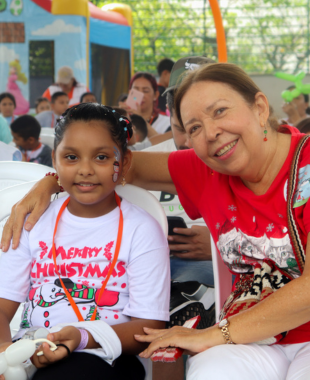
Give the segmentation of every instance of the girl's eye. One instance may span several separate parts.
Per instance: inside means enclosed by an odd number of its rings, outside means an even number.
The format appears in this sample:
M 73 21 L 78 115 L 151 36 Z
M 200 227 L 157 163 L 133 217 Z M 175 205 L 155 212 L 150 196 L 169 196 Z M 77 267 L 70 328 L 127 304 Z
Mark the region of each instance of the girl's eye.
M 219 115 L 223 113 L 226 109 L 227 108 L 222 107 L 224 108 L 220 108 L 215 111 L 215 115 Z
M 101 161 L 103 161 L 107 159 L 107 156 L 105 155 L 98 155 L 96 158 Z
M 76 160 L 78 158 L 76 156 L 72 154 L 73 155 L 67 155 L 66 158 L 70 161 Z

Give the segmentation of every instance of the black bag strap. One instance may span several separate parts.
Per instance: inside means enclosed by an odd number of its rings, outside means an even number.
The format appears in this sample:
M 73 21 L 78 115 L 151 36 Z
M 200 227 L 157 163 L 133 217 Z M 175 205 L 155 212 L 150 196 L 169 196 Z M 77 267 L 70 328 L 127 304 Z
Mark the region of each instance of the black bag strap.
M 292 245 L 293 251 L 301 273 L 303 272 L 305 263 L 305 253 L 302 242 L 300 236 L 300 232 L 294 216 L 293 208 L 294 202 L 294 197 L 297 187 L 300 162 L 302 156 L 302 152 L 307 142 L 310 137 L 310 135 L 307 135 L 301 138 L 295 151 L 293 161 L 292 161 L 289 175 L 287 191 L 287 210 L 288 226 L 288 230 Z

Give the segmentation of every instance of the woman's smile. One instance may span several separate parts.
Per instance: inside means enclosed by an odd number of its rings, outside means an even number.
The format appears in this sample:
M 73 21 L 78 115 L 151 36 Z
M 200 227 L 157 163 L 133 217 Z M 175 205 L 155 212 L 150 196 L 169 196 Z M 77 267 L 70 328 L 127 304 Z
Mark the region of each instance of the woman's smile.
M 238 139 L 234 141 L 227 144 L 220 148 L 216 151 L 215 156 L 220 159 L 226 159 L 232 155 L 236 148 L 235 148 L 238 142 Z

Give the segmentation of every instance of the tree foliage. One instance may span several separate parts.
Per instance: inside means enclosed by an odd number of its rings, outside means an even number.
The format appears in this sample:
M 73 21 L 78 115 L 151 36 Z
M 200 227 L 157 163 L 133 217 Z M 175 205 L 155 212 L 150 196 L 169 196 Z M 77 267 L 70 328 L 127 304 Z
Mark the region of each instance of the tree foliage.
M 233 62 L 243 67 L 247 72 L 256 73 L 271 73 L 275 71 L 284 71 L 295 73 L 300 70 L 308 71 L 310 51 L 309 20 L 310 0 L 218 0 L 220 4 L 226 35 L 229 62 Z M 216 33 L 212 14 L 208 0 L 123 0 L 122 2 L 131 6 L 133 12 L 134 24 L 133 30 L 135 57 L 135 70 L 143 70 L 155 72 L 156 64 L 162 57 L 169 57 L 176 60 L 183 56 L 198 55 L 204 55 L 217 59 Z M 92 0 L 97 6 L 115 2 L 115 0 L 106 1 Z

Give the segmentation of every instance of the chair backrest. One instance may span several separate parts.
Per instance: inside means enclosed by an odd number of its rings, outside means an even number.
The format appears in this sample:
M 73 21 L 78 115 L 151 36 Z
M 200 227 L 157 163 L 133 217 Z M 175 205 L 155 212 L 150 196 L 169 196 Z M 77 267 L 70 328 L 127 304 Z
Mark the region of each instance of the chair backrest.
M 224 303 L 231 292 L 232 284 L 232 275 L 229 271 L 227 267 L 223 262 L 221 258 L 215 245 L 214 241 L 211 236 L 211 242 L 212 260 L 214 279 L 215 299 L 215 303 L 216 321 L 219 321 L 219 317 L 221 309 Z
M 9 161 L 0 161 L 0 191 L 8 187 L 20 184 L 27 182 L 41 179 L 46 173 L 51 172 L 56 172 L 53 168 L 47 166 L 34 163 L 23 162 Z
M 46 135 L 50 135 L 54 136 L 55 130 L 56 129 L 48 127 L 45 127 L 41 128 L 41 130 L 40 134 L 43 135 L 41 134 Z
M 54 144 L 55 136 L 51 134 L 42 134 L 41 132 L 40 137 L 40 142 L 48 146 L 52 149 L 54 149 Z

